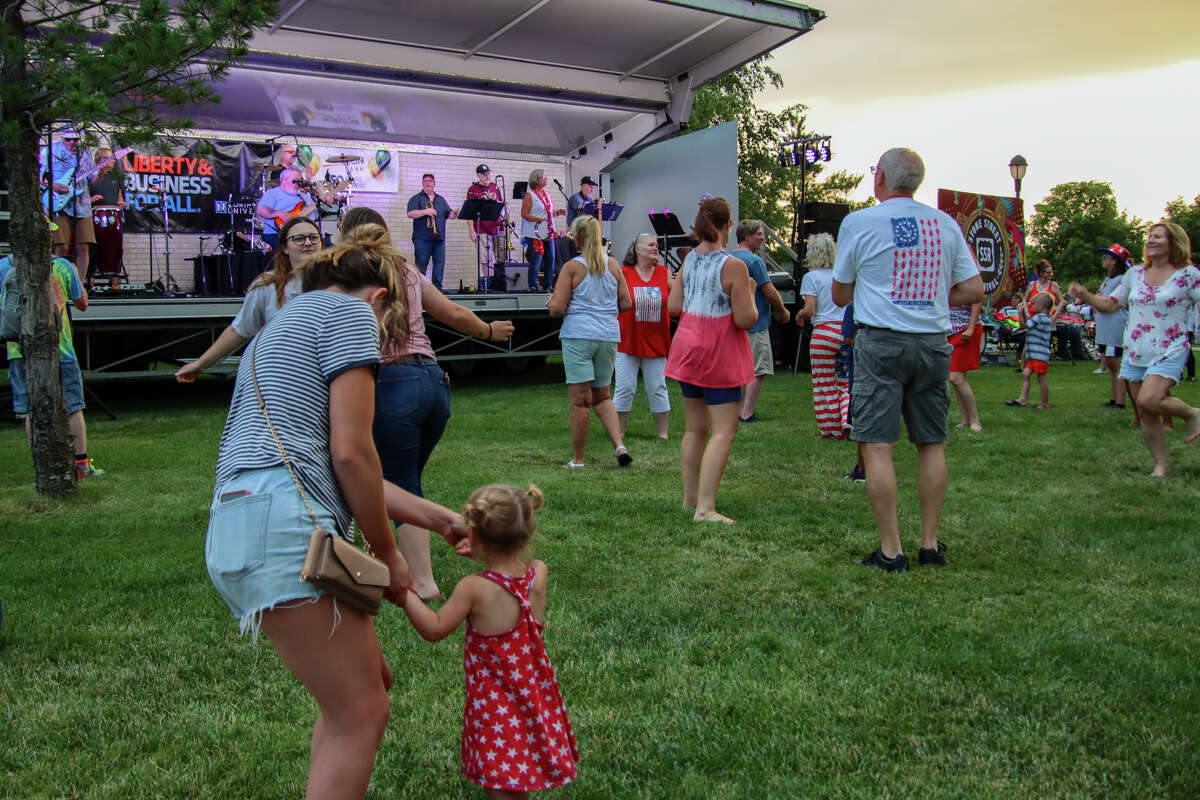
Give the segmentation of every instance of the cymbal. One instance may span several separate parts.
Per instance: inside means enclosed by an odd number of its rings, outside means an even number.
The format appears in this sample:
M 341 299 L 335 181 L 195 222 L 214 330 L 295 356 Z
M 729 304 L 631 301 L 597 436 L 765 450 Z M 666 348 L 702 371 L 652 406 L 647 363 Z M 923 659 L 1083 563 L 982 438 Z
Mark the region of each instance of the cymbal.
M 362 160 L 361 156 L 341 154 L 326 159 L 326 164 L 340 164 L 357 162 Z
M 272 173 L 280 171 L 284 169 L 283 165 L 279 164 L 267 164 L 265 165 L 258 165 L 251 168 L 251 172 L 258 173 L 268 172 Z

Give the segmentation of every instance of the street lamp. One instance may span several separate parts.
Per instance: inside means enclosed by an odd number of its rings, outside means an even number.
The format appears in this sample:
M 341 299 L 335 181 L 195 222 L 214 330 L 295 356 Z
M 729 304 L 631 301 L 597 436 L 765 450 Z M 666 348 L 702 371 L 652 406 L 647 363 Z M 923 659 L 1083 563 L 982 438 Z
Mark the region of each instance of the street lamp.
M 1021 183 L 1027 171 L 1028 163 L 1026 159 L 1020 155 L 1015 155 L 1011 160 L 1009 164 L 1010 174 L 1014 180 L 1015 190 L 1015 198 L 1020 199 Z

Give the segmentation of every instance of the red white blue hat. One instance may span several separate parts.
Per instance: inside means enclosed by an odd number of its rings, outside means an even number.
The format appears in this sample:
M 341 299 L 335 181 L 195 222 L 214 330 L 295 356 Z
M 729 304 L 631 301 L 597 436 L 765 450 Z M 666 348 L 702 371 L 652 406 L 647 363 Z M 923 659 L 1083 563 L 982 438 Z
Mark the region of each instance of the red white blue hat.
M 1131 264 L 1130 252 L 1124 247 L 1115 243 L 1106 248 L 1097 248 L 1097 253 L 1109 255 L 1124 263 L 1127 269 Z

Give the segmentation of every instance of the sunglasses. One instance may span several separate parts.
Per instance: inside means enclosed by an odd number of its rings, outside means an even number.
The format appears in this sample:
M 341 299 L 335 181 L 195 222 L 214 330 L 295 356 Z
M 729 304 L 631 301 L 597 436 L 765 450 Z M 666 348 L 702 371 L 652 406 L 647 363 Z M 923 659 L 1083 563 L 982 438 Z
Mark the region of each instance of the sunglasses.
M 322 240 L 319 234 L 306 234 L 302 235 L 296 235 L 287 237 L 288 240 L 294 244 L 319 243 Z

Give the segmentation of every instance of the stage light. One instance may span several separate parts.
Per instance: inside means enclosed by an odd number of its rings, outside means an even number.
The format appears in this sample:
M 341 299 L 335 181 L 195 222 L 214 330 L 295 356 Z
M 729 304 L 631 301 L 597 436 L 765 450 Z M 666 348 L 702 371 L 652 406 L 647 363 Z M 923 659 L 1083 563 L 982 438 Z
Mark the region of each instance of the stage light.
M 819 158 L 819 154 L 817 148 L 813 145 L 807 145 L 804 150 L 804 157 L 806 162 L 810 165 L 815 164 Z
M 820 145 L 820 152 L 821 160 L 828 163 L 831 159 L 831 154 L 830 141 L 826 140 Z
M 781 166 L 785 167 L 792 166 L 790 153 L 785 149 L 781 149 L 778 154 L 778 160 Z

